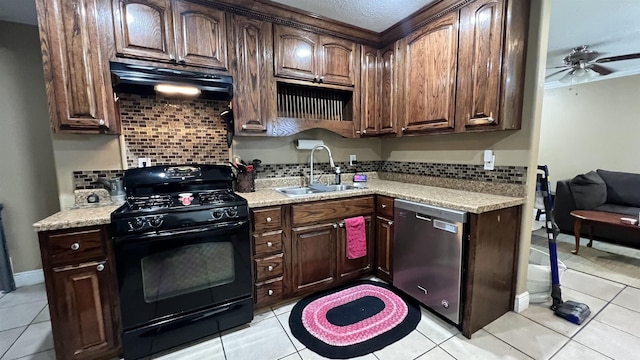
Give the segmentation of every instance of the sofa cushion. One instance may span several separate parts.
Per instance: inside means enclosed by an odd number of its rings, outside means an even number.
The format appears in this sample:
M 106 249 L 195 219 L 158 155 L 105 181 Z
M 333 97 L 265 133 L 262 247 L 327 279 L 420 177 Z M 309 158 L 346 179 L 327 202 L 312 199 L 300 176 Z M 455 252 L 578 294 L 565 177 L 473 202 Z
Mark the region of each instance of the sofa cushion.
M 604 180 L 607 190 L 607 198 L 606 203 L 619 205 L 623 205 L 636 207 L 640 207 L 640 174 L 608 171 L 599 169 L 596 171 L 600 177 Z
M 577 209 L 592 209 L 605 203 L 607 199 L 607 186 L 603 180 L 594 170 L 588 173 L 579 175 L 570 181 L 569 186 L 573 195 Z
M 596 207 L 592 210 L 622 214 L 628 215 L 632 218 L 637 219 L 640 213 L 640 207 L 634 207 L 619 205 L 605 203 L 605 204 Z

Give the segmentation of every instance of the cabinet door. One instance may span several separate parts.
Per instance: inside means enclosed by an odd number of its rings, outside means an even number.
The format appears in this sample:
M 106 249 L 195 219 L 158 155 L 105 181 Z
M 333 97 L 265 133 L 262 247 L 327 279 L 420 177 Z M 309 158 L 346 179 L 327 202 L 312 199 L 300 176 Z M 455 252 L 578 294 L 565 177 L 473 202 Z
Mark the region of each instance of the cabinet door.
M 368 46 L 362 46 L 361 49 L 361 113 L 361 122 L 360 127 L 361 135 L 375 135 L 378 131 L 378 127 L 379 105 L 378 101 L 379 95 L 379 87 L 378 72 L 379 74 L 378 50 Z
M 406 94 L 403 114 L 404 116 L 404 132 L 415 132 L 453 129 L 454 125 L 457 43 L 458 34 L 457 11 L 446 15 L 408 36 L 405 48 L 405 75 L 404 90 Z
M 172 15 L 170 8 L 170 0 L 113 0 L 114 23 L 116 50 L 117 55 L 152 60 L 175 61 L 175 40 Z
M 307 80 L 315 80 L 318 76 L 317 62 L 316 59 L 318 51 L 318 39 L 317 35 L 301 30 L 275 24 L 274 45 L 275 52 L 274 57 L 274 67 L 276 76 L 295 78 Z
M 109 261 L 87 263 L 77 266 L 53 269 L 52 274 L 54 292 L 56 297 L 55 309 L 57 321 L 55 325 L 54 333 L 65 340 L 60 342 L 63 346 L 56 346 L 57 357 L 62 359 L 95 358 L 103 357 L 112 350 L 118 348 L 119 338 L 116 334 L 111 306 L 112 301 L 111 274 Z
M 354 42 L 329 36 L 319 36 L 320 46 L 319 45 L 320 52 L 318 55 L 319 82 L 351 86 L 354 85 L 355 77 L 355 57 L 356 51 Z
M 236 47 L 237 70 L 235 88 L 234 107 L 236 130 L 236 134 L 266 135 L 268 122 L 274 118 L 275 109 L 273 103 L 275 96 L 275 82 L 272 78 L 272 25 L 266 22 L 235 15 L 233 16 L 234 36 Z
M 379 102 L 378 132 L 382 134 L 396 133 L 396 129 L 395 125 L 397 121 L 398 113 L 398 100 L 397 96 L 398 78 L 397 68 L 399 65 L 397 58 L 397 51 L 399 41 L 380 51 L 379 76 L 379 80 L 376 87 L 378 87 L 380 92 Z
M 101 45 L 100 30 L 95 16 L 103 4 L 92 0 L 36 0 L 46 88 L 53 131 L 63 130 L 85 132 L 118 132 L 118 118 L 113 95 L 108 63 Z
M 502 28 L 504 3 L 500 0 L 478 0 L 460 9 L 460 32 L 458 60 L 459 64 L 457 85 L 456 126 L 456 131 L 465 131 L 475 129 L 492 129 L 498 125 L 498 118 L 501 68 Z
M 228 70 L 226 25 L 224 12 L 210 7 L 183 1 L 175 1 L 174 6 L 175 37 L 177 61 L 184 64 L 206 67 L 223 70 Z
M 393 220 L 377 216 L 376 221 L 376 275 L 382 279 L 391 282 L 392 280 L 392 268 L 393 253 L 394 231 Z
M 367 249 L 367 254 L 362 257 L 354 259 L 349 259 L 347 256 L 347 244 L 346 229 L 342 221 L 339 225 L 337 244 L 337 269 L 339 282 L 349 279 L 358 277 L 371 270 L 372 266 L 373 252 L 373 236 L 372 221 L 371 216 L 365 216 L 365 225 Z
M 337 224 L 333 223 L 301 227 L 292 228 L 292 247 L 293 291 L 294 293 L 311 291 L 325 288 L 336 281 L 336 266 L 335 262 L 336 246 Z

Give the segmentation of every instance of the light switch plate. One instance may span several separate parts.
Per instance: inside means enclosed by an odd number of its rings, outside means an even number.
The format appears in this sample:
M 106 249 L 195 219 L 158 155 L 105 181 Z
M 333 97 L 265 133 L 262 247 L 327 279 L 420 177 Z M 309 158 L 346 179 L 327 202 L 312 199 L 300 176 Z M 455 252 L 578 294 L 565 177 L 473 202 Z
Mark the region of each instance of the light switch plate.
M 356 156 L 355 154 L 351 154 L 349 158 L 349 166 L 355 166 L 355 164 L 357 160 L 356 161 Z

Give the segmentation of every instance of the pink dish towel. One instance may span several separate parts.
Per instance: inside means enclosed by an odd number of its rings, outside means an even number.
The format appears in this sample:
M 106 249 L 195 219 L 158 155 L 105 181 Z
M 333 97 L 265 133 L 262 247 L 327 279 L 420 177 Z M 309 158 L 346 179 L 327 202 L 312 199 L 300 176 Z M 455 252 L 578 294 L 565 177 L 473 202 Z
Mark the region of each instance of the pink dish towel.
M 346 236 L 347 258 L 350 259 L 355 259 L 367 255 L 366 235 L 365 226 L 365 221 L 363 215 L 358 217 L 344 219 L 346 230 Z

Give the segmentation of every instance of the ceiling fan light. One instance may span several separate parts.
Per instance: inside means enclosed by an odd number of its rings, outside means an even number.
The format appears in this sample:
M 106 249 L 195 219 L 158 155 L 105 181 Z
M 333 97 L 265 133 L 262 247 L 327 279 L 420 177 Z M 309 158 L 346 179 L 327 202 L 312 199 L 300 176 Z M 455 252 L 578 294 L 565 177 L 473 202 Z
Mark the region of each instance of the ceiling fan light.
M 577 69 L 576 70 L 573 75 L 573 76 L 579 79 L 582 78 L 586 78 L 587 74 L 586 70 L 582 67 Z

